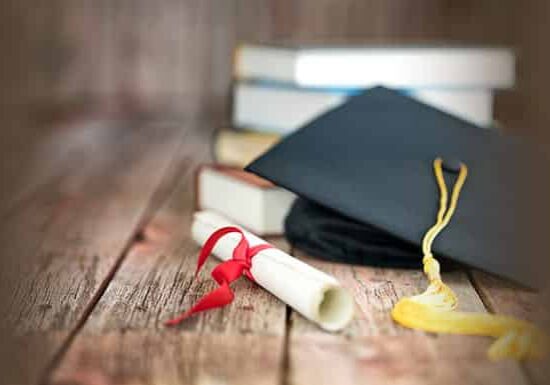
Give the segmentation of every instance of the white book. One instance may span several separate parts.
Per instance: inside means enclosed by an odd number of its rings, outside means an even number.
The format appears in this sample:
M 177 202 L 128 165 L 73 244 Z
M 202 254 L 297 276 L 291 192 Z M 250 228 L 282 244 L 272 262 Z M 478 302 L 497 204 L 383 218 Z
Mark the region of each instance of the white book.
M 255 175 L 236 168 L 227 167 L 215 165 L 216 166 L 204 166 L 199 170 L 197 178 L 197 205 L 199 210 L 211 210 L 219 213 L 258 235 L 279 235 L 284 233 L 284 221 L 295 198 L 294 194 Z
M 278 87 L 270 85 L 247 83 L 239 83 L 234 87 L 233 110 L 233 126 L 241 128 L 248 128 L 260 131 L 288 134 L 303 126 L 313 119 L 345 102 L 350 97 L 349 93 L 339 92 L 326 92 L 286 87 Z M 491 125 L 493 117 L 493 92 L 487 89 L 467 90 L 451 90 L 419 89 L 405 92 L 411 96 L 438 109 L 457 116 L 472 123 L 485 127 Z
M 305 46 L 296 48 L 256 45 L 241 45 L 235 53 L 235 73 L 238 78 L 264 79 L 292 84 L 305 87 L 353 87 L 362 88 L 380 85 L 396 88 L 436 87 L 459 88 L 508 88 L 513 86 L 515 78 L 515 57 L 513 51 L 505 48 L 488 47 L 419 46 L 399 47 L 385 46 L 325 47 Z

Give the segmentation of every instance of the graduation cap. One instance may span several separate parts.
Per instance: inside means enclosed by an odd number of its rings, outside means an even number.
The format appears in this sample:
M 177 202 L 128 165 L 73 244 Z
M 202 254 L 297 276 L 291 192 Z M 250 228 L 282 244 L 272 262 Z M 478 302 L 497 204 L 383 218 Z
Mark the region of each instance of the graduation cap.
M 421 242 L 425 233 L 434 223 L 438 209 L 439 193 L 432 164 L 437 157 L 443 159 L 444 178 L 450 187 L 455 182 L 461 164 L 467 165 L 469 171 L 452 221 L 433 243 L 433 252 L 439 257 L 494 273 L 531 287 L 540 286 L 538 263 L 547 249 L 546 220 L 547 184 L 541 182 L 547 162 L 541 151 L 519 138 L 501 134 L 495 130 L 482 128 L 387 88 L 376 87 L 350 99 L 347 103 L 324 114 L 285 139 L 251 164 L 246 169 L 294 192 L 299 196 L 287 219 L 286 234 L 291 243 L 317 256 L 344 262 L 420 268 L 422 264 Z

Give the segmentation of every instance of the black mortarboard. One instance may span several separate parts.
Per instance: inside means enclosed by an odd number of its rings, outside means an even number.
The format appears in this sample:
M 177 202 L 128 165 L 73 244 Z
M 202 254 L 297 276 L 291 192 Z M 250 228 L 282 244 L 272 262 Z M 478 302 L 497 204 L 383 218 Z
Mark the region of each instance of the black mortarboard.
M 421 266 L 422 255 L 419 246 L 425 232 L 435 223 L 439 194 L 432 165 L 435 158 L 440 157 L 444 160 L 445 178 L 450 190 L 456 175 L 456 164 L 462 162 L 468 166 L 469 174 L 459 200 L 456 212 L 449 225 L 437 238 L 433 247 L 436 255 L 504 276 L 532 287 L 540 284 L 533 270 L 533 257 L 543 258 L 547 250 L 541 236 L 539 219 L 546 219 L 546 184 L 535 185 L 531 175 L 539 170 L 547 170 L 545 158 L 523 140 L 476 126 L 392 90 L 376 86 L 351 99 L 345 104 L 319 117 L 285 139 L 251 164 L 246 169 L 294 192 L 300 196 L 287 219 L 286 234 L 292 243 L 322 257 L 353 263 L 372 263 L 389 266 Z

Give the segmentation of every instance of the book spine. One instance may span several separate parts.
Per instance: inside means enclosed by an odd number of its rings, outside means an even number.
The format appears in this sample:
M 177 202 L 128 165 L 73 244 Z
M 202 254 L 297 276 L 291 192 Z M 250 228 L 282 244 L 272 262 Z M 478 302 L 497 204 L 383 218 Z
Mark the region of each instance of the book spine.
M 248 132 L 234 132 L 225 130 L 219 133 L 215 141 L 214 154 L 216 161 L 221 164 L 229 166 L 241 167 L 242 168 L 261 155 L 279 141 L 281 136 L 274 134 L 263 134 Z

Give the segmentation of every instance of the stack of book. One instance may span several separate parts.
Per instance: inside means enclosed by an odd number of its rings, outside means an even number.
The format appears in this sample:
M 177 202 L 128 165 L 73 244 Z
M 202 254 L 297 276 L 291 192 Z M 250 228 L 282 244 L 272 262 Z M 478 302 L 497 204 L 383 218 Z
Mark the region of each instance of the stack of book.
M 208 168 L 199 179 L 205 187 L 201 189 L 203 207 L 212 208 L 259 233 L 281 233 L 284 218 L 293 198 L 290 193 L 280 191 L 273 185 L 261 183 L 245 176 L 243 171 L 235 172 L 269 149 L 283 136 L 293 132 L 324 113 L 346 102 L 348 98 L 374 86 L 381 85 L 395 89 L 443 111 L 485 128 L 493 125 L 493 99 L 495 91 L 512 87 L 515 80 L 515 54 L 508 49 L 495 47 L 421 46 L 357 46 L 353 47 L 331 46 L 291 46 L 243 45 L 235 51 L 232 123 L 233 128 L 220 131 L 215 142 L 215 157 L 218 163 L 236 168 L 233 173 L 226 168 Z M 239 204 L 228 207 L 226 198 L 213 201 L 205 189 L 214 189 L 219 192 L 239 189 Z M 242 217 L 243 213 L 252 211 L 255 217 Z M 254 211 L 245 208 L 255 204 Z M 276 207 L 275 211 L 268 213 L 271 207 Z
M 490 127 L 493 122 L 493 98 L 495 90 L 513 87 L 515 77 L 515 58 L 512 50 L 495 47 L 411 46 L 358 46 L 354 47 L 306 46 L 293 47 L 283 46 L 243 45 L 235 51 L 234 72 L 236 80 L 233 91 L 233 105 L 232 124 L 235 131 L 221 131 L 215 152 L 221 162 L 241 167 L 266 150 L 281 137 L 294 131 L 325 112 L 345 102 L 349 97 L 360 93 L 363 89 L 378 85 L 394 88 L 446 112 L 472 122 L 481 127 Z

